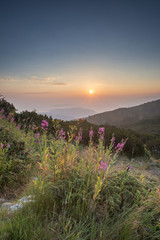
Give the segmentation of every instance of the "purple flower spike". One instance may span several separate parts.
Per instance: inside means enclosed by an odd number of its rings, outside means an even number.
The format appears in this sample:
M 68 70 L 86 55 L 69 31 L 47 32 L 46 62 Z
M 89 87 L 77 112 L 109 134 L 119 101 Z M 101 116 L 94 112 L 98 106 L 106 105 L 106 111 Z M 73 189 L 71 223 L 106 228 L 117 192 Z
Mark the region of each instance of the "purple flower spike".
M 100 169 L 105 172 L 106 172 L 107 168 L 108 167 L 106 162 L 101 161 L 99 166 L 99 170 Z
M 120 143 L 119 142 L 115 148 L 115 150 L 119 151 L 123 151 L 122 150 L 125 144 L 125 141 L 123 139 Z
M 100 134 L 104 134 L 104 127 L 100 127 L 98 133 L 98 134 L 102 135 Z
M 35 136 L 38 140 L 40 137 L 40 133 L 36 133 Z
M 14 118 L 12 116 L 11 121 L 12 122 L 14 122 Z
M 78 144 L 79 144 L 79 143 L 82 139 L 82 132 L 78 132 L 78 136 L 76 136 L 76 139 L 75 139 Z
M 65 139 L 66 138 L 65 134 L 65 130 L 64 132 L 62 128 L 59 132 L 59 137 L 57 138 L 61 139 Z
M 42 120 L 41 127 L 41 129 L 48 130 L 48 126 L 49 126 L 48 122 L 46 120 Z
M 92 138 L 94 134 L 93 130 L 91 129 L 89 132 L 89 138 Z
M 113 147 L 115 143 L 115 137 L 113 133 L 112 135 L 112 138 L 111 141 Z
M 100 137 L 101 140 L 104 140 L 104 127 L 100 127 L 98 133 Z

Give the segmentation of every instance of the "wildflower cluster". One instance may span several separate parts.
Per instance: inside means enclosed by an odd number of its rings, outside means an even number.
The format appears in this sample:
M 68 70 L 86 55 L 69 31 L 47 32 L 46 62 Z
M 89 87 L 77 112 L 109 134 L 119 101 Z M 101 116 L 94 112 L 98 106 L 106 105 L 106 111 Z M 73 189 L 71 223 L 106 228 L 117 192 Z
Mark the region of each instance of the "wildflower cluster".
M 82 139 L 82 132 L 78 132 L 78 137 L 77 135 L 75 141 L 76 139 L 76 143 L 78 143 L 79 145 L 79 143 Z
M 35 136 L 38 140 L 40 137 L 40 133 L 36 133 Z
M 39 138 L 41 137 L 40 133 L 35 133 L 35 137 L 36 137 L 38 143 L 42 143 L 41 139 Z
M 0 148 L 3 150 L 5 146 L 3 143 L 0 143 Z M 7 148 L 11 148 L 9 147 L 11 146 L 8 142 L 6 146 Z
M 65 132 L 62 128 L 59 132 L 58 139 L 65 139 L 66 137 Z
M 89 131 L 89 138 L 92 138 L 94 135 L 94 133 L 92 129 Z
M 111 142 L 112 148 L 115 144 L 115 137 L 113 133 L 111 140 Z
M 100 127 L 98 133 L 100 137 L 101 140 L 104 140 L 104 127 Z
M 8 119 L 9 121 L 14 122 L 14 120 L 13 113 L 9 113 L 7 117 L 6 116 L 4 113 L 4 109 L 0 109 L 2 110 L 0 112 L 2 116 L 0 116 L 0 119 L 4 119 L 4 120 Z
M 9 121 L 14 122 L 14 118 L 12 113 L 9 113 L 7 118 L 9 119 L 7 120 L 11 120 Z
M 106 162 L 101 161 L 99 167 L 99 169 L 105 172 L 106 172 L 107 168 L 108 167 Z
M 3 119 L 5 120 L 6 118 L 4 114 L 2 113 L 4 113 L 4 109 L 1 109 L 0 114 L 1 112 L 0 119 L 4 118 Z
M 41 127 L 41 129 L 48 130 L 48 126 L 49 126 L 48 122 L 46 120 L 42 120 Z
M 115 148 L 116 151 L 122 151 L 122 150 L 124 146 L 126 141 L 125 142 L 122 138 L 122 141 L 120 143 L 119 142 Z

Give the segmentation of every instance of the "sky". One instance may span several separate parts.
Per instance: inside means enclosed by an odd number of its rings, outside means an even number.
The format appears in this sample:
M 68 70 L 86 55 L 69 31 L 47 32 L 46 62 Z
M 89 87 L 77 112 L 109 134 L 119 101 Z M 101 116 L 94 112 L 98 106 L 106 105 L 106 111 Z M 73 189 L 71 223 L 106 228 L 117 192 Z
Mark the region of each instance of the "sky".
M 56 108 L 62 108 L 79 107 L 92 109 L 97 112 L 102 112 L 122 107 L 129 107 L 160 98 L 160 0 L 104 0 L 35 0 L 8 0 L 1 3 L 0 14 L 0 92 L 6 99 L 14 104 L 18 111 L 26 110 L 37 110 L 37 112 L 44 112 Z M 92 94 L 88 94 L 90 90 L 94 90 Z

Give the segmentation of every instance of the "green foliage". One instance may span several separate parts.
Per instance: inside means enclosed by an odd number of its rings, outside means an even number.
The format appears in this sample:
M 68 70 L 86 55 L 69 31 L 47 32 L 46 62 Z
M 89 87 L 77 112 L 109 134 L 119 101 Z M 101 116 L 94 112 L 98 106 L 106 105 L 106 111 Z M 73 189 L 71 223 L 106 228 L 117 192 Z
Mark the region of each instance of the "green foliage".
M 103 130 L 98 138 L 98 126 L 90 124 L 83 120 L 68 122 L 64 122 L 56 120 L 52 121 L 54 134 L 51 134 L 50 130 L 41 129 L 40 134 L 36 135 L 40 131 L 42 118 L 35 112 L 30 113 L 25 112 L 21 120 L 28 126 L 23 130 L 18 129 L 16 124 L 8 119 L 0 119 L 0 179 L 1 193 L 8 186 L 18 185 L 23 183 L 27 175 L 33 167 L 37 168 L 37 177 L 32 180 L 27 194 L 34 195 L 34 202 L 30 203 L 12 214 L 8 212 L 4 213 L 0 213 L 0 240 L 62 240 L 66 239 L 75 240 L 140 240 L 144 239 L 157 240 L 160 238 L 160 189 L 150 180 L 144 178 L 144 176 L 138 177 L 131 173 L 130 167 L 124 170 L 117 171 L 115 164 L 119 159 L 119 155 L 123 151 L 131 157 L 138 156 L 141 152 L 149 155 L 138 135 L 130 131 L 126 131 L 105 125 L 105 137 L 103 140 Z M 83 132 L 83 146 L 79 145 L 80 140 L 75 138 L 79 129 Z M 33 123 L 33 119 L 37 119 L 36 125 L 32 131 L 29 124 Z M 92 127 L 95 136 L 87 134 Z M 58 129 L 64 128 L 60 135 Z M 124 139 L 128 138 L 127 141 L 121 141 L 121 136 Z M 62 133 L 66 132 L 66 140 Z M 31 118 L 27 119 L 30 114 Z M 111 135 L 114 131 L 115 135 Z
M 106 209 L 104 214 L 115 215 L 122 212 L 131 207 L 134 205 L 139 204 L 146 191 L 143 185 L 134 177 L 130 176 L 129 172 L 126 169 L 126 171 L 118 173 L 117 172 L 113 173 L 109 176 L 108 176 L 107 180 L 104 184 L 101 193 L 99 197 L 99 204 L 102 205 L 104 204 Z
M 104 125 L 105 131 L 104 139 L 105 141 L 105 146 L 107 146 L 110 142 L 111 137 L 112 139 L 112 134 L 114 133 L 116 140 L 116 145 L 122 139 L 128 139 L 123 150 L 124 154 L 131 158 L 137 157 L 144 156 L 145 152 L 143 139 L 140 134 L 137 133 L 133 131 L 115 127 L 114 126 Z M 61 122 L 61 124 L 64 130 L 68 131 L 70 125 L 74 125 L 78 128 L 76 129 L 81 129 L 83 137 L 82 142 L 80 142 L 84 145 L 88 145 L 89 141 L 89 131 L 92 127 L 94 133 L 93 140 L 94 145 L 98 144 L 98 132 L 99 126 L 94 124 L 89 123 L 85 120 L 81 120 L 77 121 Z
M 5 121 L 1 119 L 0 122 L 0 137 L 1 141 L 0 145 L 0 192 L 4 192 L 3 191 L 6 186 L 12 186 L 16 183 L 19 182 L 19 184 L 23 183 L 26 178 L 26 174 L 30 172 L 31 169 L 34 164 L 34 159 L 35 159 L 33 146 L 32 143 L 33 142 L 32 137 L 28 135 L 28 138 L 25 133 L 16 128 L 16 127 L 13 123 L 9 122 L 6 119 Z
M 16 111 L 16 110 L 13 104 L 12 104 L 7 101 L 6 101 L 4 97 L 0 96 L 0 112 L 3 108 L 4 112 L 2 113 L 6 116 L 8 116 L 9 113 L 15 113 Z
M 47 135 L 52 138 L 57 136 L 57 131 L 63 128 L 66 133 L 70 131 L 70 126 L 74 126 L 76 128 L 72 134 L 77 135 L 78 131 L 82 131 L 83 136 L 81 144 L 88 146 L 89 140 L 89 136 L 88 134 L 90 129 L 92 128 L 94 132 L 93 141 L 94 145 L 98 144 L 98 137 L 97 137 L 99 126 L 88 122 L 86 120 L 80 119 L 76 121 L 70 121 L 54 120 L 46 115 L 39 114 L 34 111 L 30 112 L 28 111 L 24 111 L 20 113 L 15 113 L 15 107 L 4 99 L 1 99 L 0 106 L 0 111 L 4 107 L 6 114 L 6 118 L 9 113 L 13 112 L 16 124 L 22 129 L 29 133 L 30 129 L 34 130 L 34 133 L 43 133 L 41 128 L 41 124 L 42 120 L 46 120 L 49 124 L 48 130 L 46 131 Z M 158 135 L 143 135 L 130 130 L 120 128 L 112 126 L 104 125 L 105 129 L 105 147 L 109 144 L 112 134 L 114 133 L 116 138 L 117 144 L 122 138 L 124 139 L 129 138 L 123 150 L 124 154 L 131 158 L 140 157 L 144 156 L 146 152 L 145 149 L 144 144 L 146 145 L 146 149 L 150 150 L 152 154 L 159 156 L 159 152 L 160 138 Z M 67 134 L 66 139 L 68 140 L 69 136 Z
M 160 136 L 160 116 L 156 117 L 149 119 L 141 120 L 136 122 L 132 124 L 126 124 L 125 128 L 128 128 L 140 133 L 147 134 L 145 133 L 149 134 L 153 134 L 158 135 Z
M 41 124 L 42 120 L 46 120 L 49 124 L 49 127 L 47 132 L 53 135 L 55 134 L 55 130 L 53 126 L 52 118 L 47 116 L 48 115 L 44 115 L 36 113 L 36 111 L 28 112 L 30 111 L 23 111 L 23 112 L 15 114 L 15 120 L 17 124 L 18 125 L 19 125 L 21 129 L 24 129 L 27 133 L 30 129 L 34 130 L 35 133 L 38 132 L 42 133 L 43 132 L 41 128 Z
M 20 211 L 16 214 L 14 216 L 14 220 L 13 222 L 12 216 L 7 216 L 9 217 L 4 220 L 7 221 L 7 225 L 2 222 L 1 224 L 0 235 L 0 240 L 37 240 L 45 240 L 49 239 L 48 236 L 46 229 L 44 230 L 43 225 L 46 224 L 47 219 L 44 215 L 42 220 L 41 213 L 36 212 L 36 214 L 35 215 L 30 207 L 32 206 L 26 206 Z
M 136 209 L 135 210 L 129 217 L 129 221 L 132 221 L 132 230 L 134 234 L 135 239 L 145 239 L 156 240 L 160 239 L 160 210 L 159 212 L 160 206 L 160 200 L 157 195 L 156 192 L 153 192 L 152 194 L 148 196 L 148 198 L 143 201 L 143 204 Z

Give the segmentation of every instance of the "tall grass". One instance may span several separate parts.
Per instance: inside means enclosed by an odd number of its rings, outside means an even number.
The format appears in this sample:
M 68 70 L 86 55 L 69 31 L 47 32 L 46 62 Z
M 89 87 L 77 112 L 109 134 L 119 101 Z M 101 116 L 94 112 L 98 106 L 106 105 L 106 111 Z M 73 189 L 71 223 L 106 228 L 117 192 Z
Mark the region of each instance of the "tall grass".
M 90 139 L 88 148 L 81 151 L 79 146 L 81 139 L 81 133 L 74 137 L 74 127 L 68 134 L 68 141 L 65 140 L 66 135 L 62 128 L 54 139 L 48 139 L 45 129 L 48 125 L 45 123 L 43 135 L 36 137 L 31 133 L 26 136 L 26 142 L 30 141 L 32 146 L 39 156 L 37 163 L 38 168 L 38 177 L 31 182 L 31 186 L 27 193 L 35 196 L 35 201 L 27 205 L 13 214 L 1 214 L 0 240 L 19 240 L 45 239 L 62 240 L 66 239 L 73 240 L 130 240 L 153 239 L 158 240 L 160 237 L 160 196 L 156 186 L 130 174 L 130 166 L 123 170 L 117 172 L 115 165 L 126 141 L 125 139 L 115 146 L 115 139 L 113 135 L 108 147 L 104 148 L 104 128 L 99 128 L 99 142 L 96 147 L 93 142 L 93 130 L 89 132 Z

